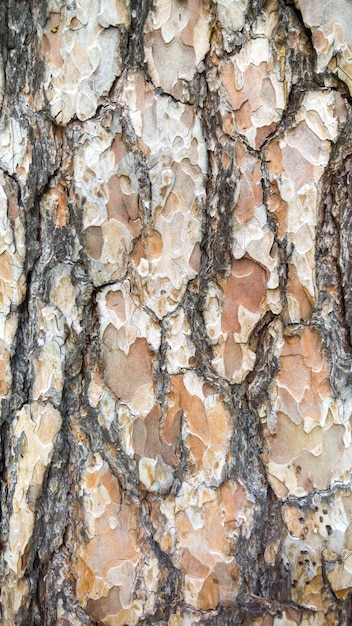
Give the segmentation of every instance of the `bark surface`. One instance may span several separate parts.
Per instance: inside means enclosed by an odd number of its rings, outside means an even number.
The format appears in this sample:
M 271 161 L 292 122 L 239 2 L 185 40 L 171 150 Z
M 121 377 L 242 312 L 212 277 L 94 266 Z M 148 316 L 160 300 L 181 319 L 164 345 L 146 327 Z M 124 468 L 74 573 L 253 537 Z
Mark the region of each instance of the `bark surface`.
M 143 626 L 152 625 L 342 626 L 352 623 L 351 363 L 352 303 L 351 225 L 352 221 L 352 8 L 345 0 L 218 0 L 3 0 L 0 7 L 0 185 L 1 621 L 5 626 Z

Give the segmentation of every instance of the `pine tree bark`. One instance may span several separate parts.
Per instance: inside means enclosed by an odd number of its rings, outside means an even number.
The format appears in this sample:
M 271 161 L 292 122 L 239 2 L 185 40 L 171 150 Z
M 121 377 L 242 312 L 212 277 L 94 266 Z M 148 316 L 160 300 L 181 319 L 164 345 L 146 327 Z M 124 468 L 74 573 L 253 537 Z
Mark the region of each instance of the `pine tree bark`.
M 1 619 L 4 626 L 189 625 L 197 624 L 265 626 L 350 624 L 352 617 L 351 371 L 352 267 L 350 251 L 352 136 L 352 9 L 346 0 L 250 0 L 5 0 L 0 5 L 0 200 L 1 590 Z

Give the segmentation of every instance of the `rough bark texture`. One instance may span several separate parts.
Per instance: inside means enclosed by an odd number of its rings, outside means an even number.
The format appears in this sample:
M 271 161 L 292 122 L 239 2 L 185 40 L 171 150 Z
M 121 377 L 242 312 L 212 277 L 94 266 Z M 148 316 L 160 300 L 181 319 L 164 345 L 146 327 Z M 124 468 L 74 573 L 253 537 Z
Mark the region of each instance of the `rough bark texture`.
M 352 308 L 350 236 L 352 219 L 352 12 L 350 0 L 36 0 L 3 0 L 0 7 L 0 335 L 1 455 L 1 623 L 7 626 L 169 625 L 323 626 L 352 623 L 351 362 Z

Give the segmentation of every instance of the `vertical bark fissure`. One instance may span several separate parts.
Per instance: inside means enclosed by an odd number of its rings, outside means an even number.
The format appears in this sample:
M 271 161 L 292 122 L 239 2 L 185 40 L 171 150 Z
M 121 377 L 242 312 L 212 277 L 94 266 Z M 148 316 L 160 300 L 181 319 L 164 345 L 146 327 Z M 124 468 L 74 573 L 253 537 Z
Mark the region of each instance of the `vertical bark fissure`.
M 349 180 L 349 172 L 348 165 L 352 148 L 350 139 L 351 117 L 351 110 L 348 106 L 347 120 L 339 140 L 333 148 L 328 169 L 322 181 L 319 226 L 317 233 L 317 283 L 319 290 L 319 298 L 313 319 L 322 334 L 324 344 L 331 360 L 331 382 L 336 394 L 347 392 L 352 380 L 350 372 L 351 350 L 350 328 L 348 322 L 350 293 L 345 274 L 349 272 L 349 265 L 348 246 L 345 240 L 345 227 L 348 222 L 350 213 Z M 330 309 L 326 316 L 321 315 L 325 307 Z M 344 250 L 346 255 L 346 262 L 344 263 Z

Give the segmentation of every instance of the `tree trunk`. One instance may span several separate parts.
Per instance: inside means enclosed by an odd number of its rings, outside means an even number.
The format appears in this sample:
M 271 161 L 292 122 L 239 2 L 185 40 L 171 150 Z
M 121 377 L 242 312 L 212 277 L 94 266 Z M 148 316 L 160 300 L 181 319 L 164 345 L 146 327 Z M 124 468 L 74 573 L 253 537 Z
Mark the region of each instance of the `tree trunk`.
M 4 626 L 163 625 L 346 625 L 352 622 L 351 365 L 352 292 L 351 288 L 352 154 L 352 11 L 349 0 L 78 0 L 3 0 L 1 6 L 0 117 L 0 322 L 2 603 L 1 616 Z

